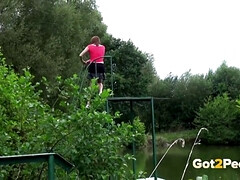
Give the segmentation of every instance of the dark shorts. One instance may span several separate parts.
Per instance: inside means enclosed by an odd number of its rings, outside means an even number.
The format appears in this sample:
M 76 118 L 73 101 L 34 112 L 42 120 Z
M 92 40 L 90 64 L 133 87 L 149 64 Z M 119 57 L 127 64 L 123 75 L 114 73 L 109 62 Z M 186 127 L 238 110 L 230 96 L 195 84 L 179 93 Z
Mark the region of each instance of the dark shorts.
M 97 78 L 99 83 L 103 81 L 104 79 L 105 81 L 105 69 L 104 64 L 100 63 L 94 63 L 90 64 L 90 65 L 88 69 L 89 74 L 88 75 L 88 79 L 90 79 Z M 97 71 L 95 71 L 95 66 L 97 67 Z

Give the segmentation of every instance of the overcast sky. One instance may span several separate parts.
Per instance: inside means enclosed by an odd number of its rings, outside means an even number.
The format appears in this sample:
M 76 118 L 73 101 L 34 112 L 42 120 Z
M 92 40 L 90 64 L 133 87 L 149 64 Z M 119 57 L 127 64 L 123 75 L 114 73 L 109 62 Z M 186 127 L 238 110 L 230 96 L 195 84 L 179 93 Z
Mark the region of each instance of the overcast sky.
M 115 38 L 119 38 L 126 41 L 130 39 L 141 51 L 153 54 L 155 59 L 155 67 L 160 78 L 165 78 L 170 72 L 174 75 L 181 75 L 190 69 L 192 74 L 206 74 L 209 69 L 216 70 L 222 63 L 225 60 L 229 66 L 240 67 L 240 0 L 96 0 L 98 8 L 102 15 L 103 21 L 108 27 L 108 33 L 112 34 Z

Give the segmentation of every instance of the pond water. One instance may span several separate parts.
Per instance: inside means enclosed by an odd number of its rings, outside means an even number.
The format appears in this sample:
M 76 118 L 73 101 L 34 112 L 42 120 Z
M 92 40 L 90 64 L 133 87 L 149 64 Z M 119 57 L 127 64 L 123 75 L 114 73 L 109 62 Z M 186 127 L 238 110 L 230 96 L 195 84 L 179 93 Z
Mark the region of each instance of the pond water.
M 194 146 L 194 150 L 190 160 L 188 168 L 185 175 L 185 180 L 189 180 L 190 179 L 195 180 L 197 176 L 201 176 L 205 174 L 208 175 L 208 180 L 240 180 L 240 169 L 239 165 L 240 161 L 240 146 L 220 146 L 200 145 Z M 161 163 L 157 170 L 157 176 L 167 180 L 180 180 L 187 161 L 188 156 L 191 149 L 191 144 L 183 148 L 178 145 L 174 145 L 170 150 L 164 159 Z M 151 149 L 147 150 L 143 150 L 137 151 L 136 157 L 137 171 L 144 171 L 147 173 L 146 177 L 148 177 L 154 168 L 153 169 L 152 154 Z M 203 168 L 197 169 L 193 167 L 193 159 L 200 159 L 203 161 L 209 161 L 204 163 L 205 165 L 209 164 L 210 160 L 222 159 L 229 159 L 232 161 L 236 161 L 239 163 L 234 165 L 239 168 L 232 168 L 230 165 L 225 168 L 219 169 L 214 169 L 210 167 L 205 169 Z M 167 148 L 160 147 L 162 148 L 157 147 L 158 151 L 157 156 L 157 163 L 165 152 Z M 214 166 L 218 164 L 223 166 L 220 161 L 215 162 Z

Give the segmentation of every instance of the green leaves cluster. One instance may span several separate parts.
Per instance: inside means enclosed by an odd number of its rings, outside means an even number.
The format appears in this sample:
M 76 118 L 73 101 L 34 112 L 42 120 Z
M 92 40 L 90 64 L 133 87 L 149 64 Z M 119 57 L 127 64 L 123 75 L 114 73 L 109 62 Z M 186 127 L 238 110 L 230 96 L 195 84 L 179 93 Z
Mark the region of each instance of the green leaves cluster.
M 39 95 L 40 92 L 34 92 L 36 85 L 32 85 L 31 81 L 33 77 L 28 70 L 24 70 L 24 75 L 20 76 L 14 73 L 12 69 L 5 64 L 4 60 L 1 56 L 0 77 L 0 109 L 1 118 L 0 116 L 1 130 L 1 139 L 5 139 L 2 142 L 2 147 L 0 151 L 2 155 L 16 154 L 27 149 L 30 153 L 33 149 L 32 143 L 33 145 L 37 138 L 32 136 L 32 131 L 38 128 L 39 122 L 38 120 L 42 118 L 47 118 L 44 113 L 45 109 L 47 109 L 47 105 L 42 104 L 39 100 L 40 100 Z
M 42 103 L 39 96 L 40 92 L 36 92 L 34 91 L 37 85 L 33 85 L 31 81 L 33 77 L 28 70 L 24 70 L 24 74 L 20 76 L 14 73 L 13 69 L 5 64 L 5 60 L 1 53 L 0 62 L 0 107 L 0 123 L 1 127 L 0 132 L 1 145 L 0 152 L 1 155 L 14 155 L 27 153 L 46 152 L 47 143 L 46 134 L 43 133 L 44 129 L 45 123 L 52 120 L 53 116 L 49 113 L 48 114 L 49 109 L 48 105 Z M 9 177 L 16 178 L 18 174 L 18 172 L 22 170 L 22 165 L 17 167 L 7 167 L 8 171 L 6 169 L 1 170 L 1 176 L 4 177 L 8 173 Z M 31 171 L 25 171 L 24 175 L 22 175 L 23 178 L 31 174 Z M 32 168 L 33 171 L 36 168 Z
M 153 67 L 153 57 L 146 53 L 141 52 L 130 40 L 126 42 L 119 39 L 113 38 L 112 36 L 108 36 L 104 38 L 104 43 L 108 49 L 108 53 L 113 57 L 113 65 L 114 63 L 113 69 L 114 91 L 114 95 L 118 97 L 125 96 L 147 96 L 148 87 L 151 83 L 153 78 L 155 75 L 155 70 Z M 110 72 L 110 64 L 106 60 L 106 67 L 108 71 L 106 72 Z M 110 77 L 106 82 L 110 88 Z
M 134 139 L 133 139 L 135 142 L 136 147 L 143 147 L 146 143 L 146 131 L 144 123 L 140 121 L 139 117 L 138 117 L 134 119 L 133 124 L 133 129 Z
M 205 103 L 203 107 L 200 108 L 197 114 L 197 116 L 194 122 L 198 128 L 203 127 L 207 128 L 210 132 L 205 135 L 205 140 L 210 143 L 223 144 L 238 144 L 240 135 L 239 131 L 240 125 L 239 126 L 240 111 L 238 107 L 237 109 L 237 105 L 236 101 L 230 99 L 226 93 L 221 96 L 218 96 L 214 98 L 209 98 L 207 102 Z
M 79 77 L 76 75 L 67 79 L 57 78 L 58 86 L 54 87 L 59 91 L 57 99 L 53 105 L 49 106 L 40 96 L 41 92 L 36 92 L 36 85 L 32 85 L 32 76 L 27 69 L 23 75 L 19 75 L 14 73 L 13 69 L 5 64 L 4 60 L 1 56 L 0 77 L 0 126 L 1 124 L 0 134 L 1 142 L 0 155 L 22 154 L 48 152 L 54 152 L 59 153 L 71 162 L 75 164 L 76 168 L 71 178 L 76 179 L 77 177 L 81 179 L 107 179 L 113 175 L 123 179 L 127 179 L 128 169 L 126 163 L 128 157 L 120 154 L 119 152 L 123 146 L 133 139 L 133 134 L 128 131 L 132 126 L 124 123 L 120 124 L 116 124 L 114 119 L 119 117 L 118 112 L 113 115 L 108 114 L 105 110 L 106 98 L 110 95 L 110 90 L 105 90 L 99 97 L 96 81 L 93 81 L 92 86 L 81 90 L 78 84 L 76 83 Z M 31 165 L 18 165 L 2 167 L 0 169 L 1 178 L 8 178 L 6 177 L 26 179 L 46 178 L 46 172 L 47 166 L 43 164 Z M 62 178 L 67 178 L 66 174 L 59 170 L 56 175 Z M 52 87 L 47 86 L 48 98 L 52 92 Z M 87 101 L 90 101 L 90 108 L 86 108 Z

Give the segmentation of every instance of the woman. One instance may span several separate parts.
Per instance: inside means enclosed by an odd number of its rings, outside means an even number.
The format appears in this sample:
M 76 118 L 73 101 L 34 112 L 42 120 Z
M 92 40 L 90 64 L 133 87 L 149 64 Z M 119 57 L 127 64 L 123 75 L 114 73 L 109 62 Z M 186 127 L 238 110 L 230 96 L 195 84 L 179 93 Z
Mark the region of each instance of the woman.
M 97 36 L 93 36 L 91 39 L 91 44 L 88 45 L 79 55 L 83 63 L 87 64 L 90 63 L 88 70 L 89 74 L 88 73 L 88 77 L 91 81 L 92 78 L 97 78 L 98 82 L 99 90 L 99 94 L 101 94 L 103 89 L 103 82 L 105 78 L 104 57 L 103 59 L 103 57 L 105 54 L 105 46 L 100 44 L 100 38 Z M 83 56 L 87 53 L 89 53 L 90 59 L 86 61 L 83 60 Z M 96 73 L 95 68 L 95 64 L 97 68 L 97 75 Z

